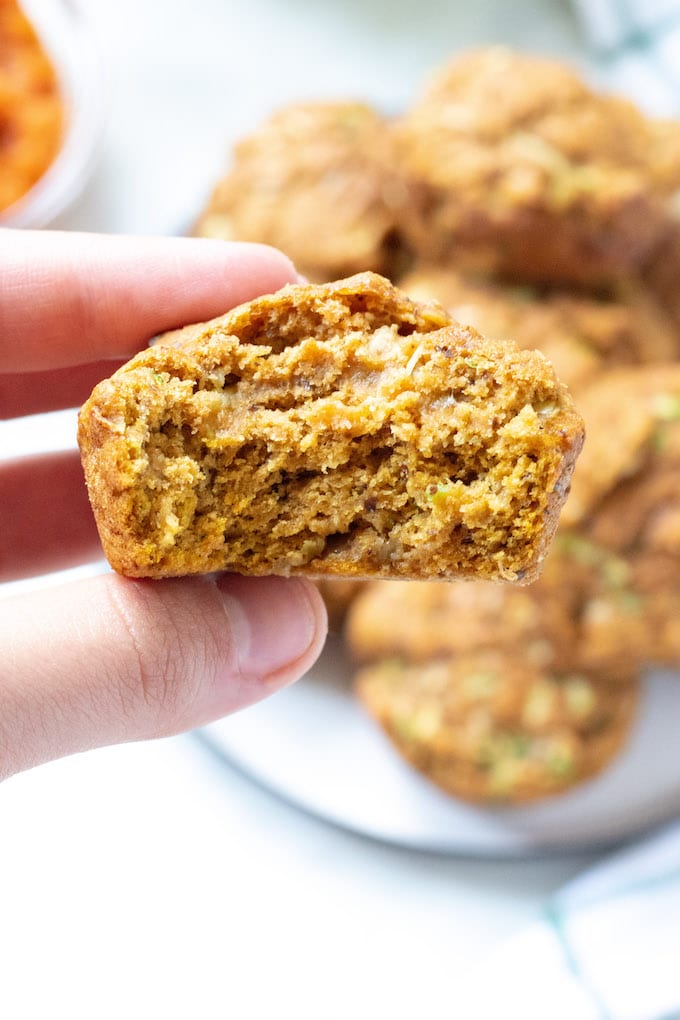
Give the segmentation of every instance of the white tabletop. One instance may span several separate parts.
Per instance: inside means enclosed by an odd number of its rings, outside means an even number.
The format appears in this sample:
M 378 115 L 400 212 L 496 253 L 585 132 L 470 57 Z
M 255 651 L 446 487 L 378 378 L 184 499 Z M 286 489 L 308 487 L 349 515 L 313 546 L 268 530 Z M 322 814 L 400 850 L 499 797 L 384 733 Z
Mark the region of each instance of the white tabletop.
M 116 1017 L 336 1017 L 456 1015 L 456 980 L 499 941 L 536 916 L 550 893 L 591 860 L 582 856 L 504 864 L 428 856 L 383 846 L 326 825 L 280 802 L 212 757 L 190 736 L 84 754 L 16 777 L 0 788 L 0 1015 L 15 1019 L 66 1016 L 71 1020 Z M 399 108 L 426 71 L 456 48 L 482 41 L 501 41 L 579 56 L 579 36 L 566 2 L 531 0 L 445 4 L 442 0 L 351 0 L 325 5 L 313 0 L 88 0 L 109 80 L 109 112 L 98 169 L 82 200 L 59 223 L 60 227 L 117 232 L 170 233 L 187 226 L 224 161 L 228 144 L 276 105 L 298 96 L 364 96 L 387 108 Z

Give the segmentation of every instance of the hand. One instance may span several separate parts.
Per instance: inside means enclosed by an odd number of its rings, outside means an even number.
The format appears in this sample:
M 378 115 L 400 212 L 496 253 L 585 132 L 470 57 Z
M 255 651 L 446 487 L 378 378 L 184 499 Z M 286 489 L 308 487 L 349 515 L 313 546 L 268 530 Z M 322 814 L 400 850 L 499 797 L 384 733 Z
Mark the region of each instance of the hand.
M 325 610 L 316 589 L 304 579 L 221 577 L 134 581 L 111 574 L 0 600 L 0 778 L 49 759 L 109 743 L 167 735 L 197 726 L 252 703 L 301 676 L 316 659 L 325 637 Z M 109 374 L 158 332 L 214 317 L 237 304 L 298 279 L 286 257 L 267 247 L 205 240 L 113 237 L 0 230 L 0 416 L 4 418 L 76 405 L 84 400 L 95 382 Z M 0 580 L 44 572 L 97 557 L 99 546 L 76 451 L 71 453 L 0 462 Z

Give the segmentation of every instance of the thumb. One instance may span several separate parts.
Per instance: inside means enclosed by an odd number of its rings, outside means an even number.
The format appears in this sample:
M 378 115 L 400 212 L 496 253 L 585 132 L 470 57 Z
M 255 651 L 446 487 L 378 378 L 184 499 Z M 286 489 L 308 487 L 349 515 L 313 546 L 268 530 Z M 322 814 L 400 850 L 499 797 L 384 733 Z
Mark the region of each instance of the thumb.
M 301 676 L 318 657 L 325 635 L 325 609 L 316 588 L 301 578 L 249 578 L 232 575 L 158 581 L 131 581 L 112 574 L 3 600 L 0 616 L 0 646 L 4 652 L 0 673 L 0 778 L 50 759 L 97 746 L 176 733 L 200 725 L 252 703 Z

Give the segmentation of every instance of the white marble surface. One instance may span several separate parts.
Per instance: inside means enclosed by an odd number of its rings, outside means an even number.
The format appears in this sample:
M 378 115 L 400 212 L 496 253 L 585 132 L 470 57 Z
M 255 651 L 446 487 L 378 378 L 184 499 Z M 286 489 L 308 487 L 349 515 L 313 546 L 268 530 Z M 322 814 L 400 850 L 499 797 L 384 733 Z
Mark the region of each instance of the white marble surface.
M 475 862 L 402 851 L 344 833 L 291 809 L 212 758 L 189 737 L 84 754 L 13 778 L 0 789 L 0 1015 L 15 1020 L 42 1017 L 96 1018 L 265 1017 L 294 1015 L 299 1018 L 456 1015 L 456 982 L 499 941 L 539 914 L 547 896 L 593 858 L 569 857 L 513 863 Z M 81 201 L 58 223 L 64 228 L 149 233 L 177 232 L 190 222 L 224 158 L 228 143 L 274 106 L 298 96 L 364 95 L 387 108 L 399 107 L 431 66 L 454 49 L 481 41 L 499 41 L 578 56 L 580 40 L 567 3 L 528 0 L 447 4 L 441 0 L 348 0 L 326 5 L 310 0 L 87 0 L 108 81 L 109 112 L 97 171 Z

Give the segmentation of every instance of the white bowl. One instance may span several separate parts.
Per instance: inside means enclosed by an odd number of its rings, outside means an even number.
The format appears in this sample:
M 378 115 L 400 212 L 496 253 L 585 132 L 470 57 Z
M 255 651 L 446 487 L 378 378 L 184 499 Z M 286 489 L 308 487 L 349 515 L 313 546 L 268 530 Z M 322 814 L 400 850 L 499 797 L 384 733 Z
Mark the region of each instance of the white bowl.
M 100 57 L 93 34 L 79 5 L 71 0 L 21 0 L 21 6 L 37 32 L 56 69 L 65 106 L 65 133 L 59 153 L 44 174 L 21 199 L 0 213 L 0 226 L 30 228 L 46 226 L 70 205 L 82 190 L 93 168 L 102 128 L 104 107 Z

